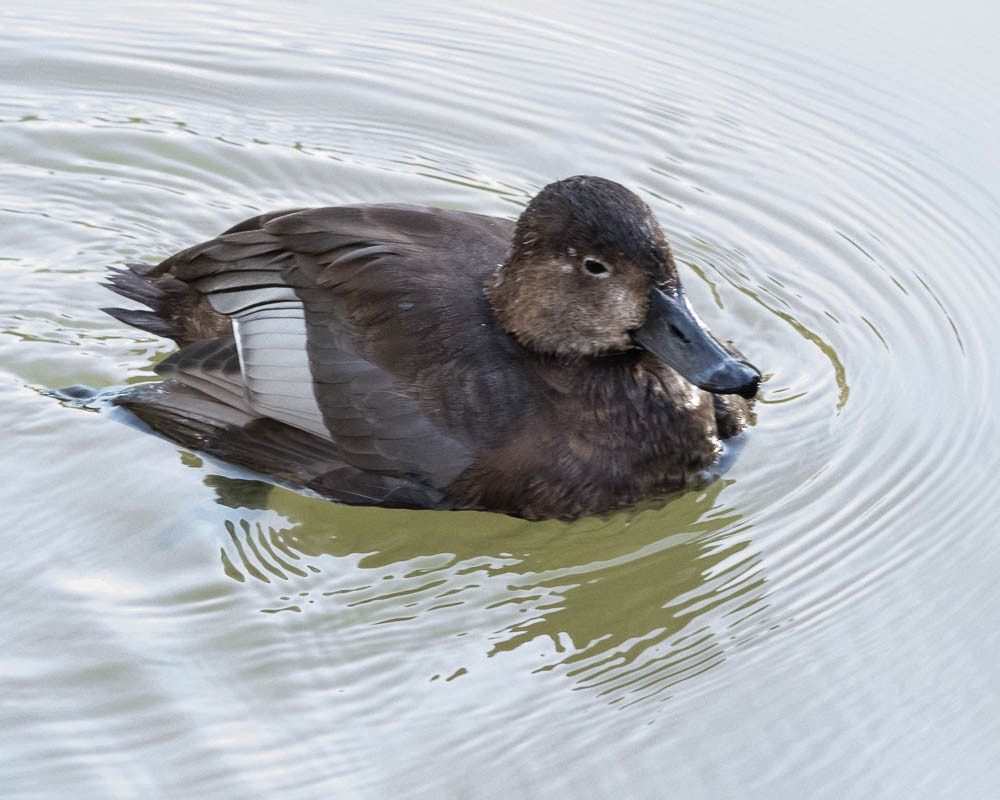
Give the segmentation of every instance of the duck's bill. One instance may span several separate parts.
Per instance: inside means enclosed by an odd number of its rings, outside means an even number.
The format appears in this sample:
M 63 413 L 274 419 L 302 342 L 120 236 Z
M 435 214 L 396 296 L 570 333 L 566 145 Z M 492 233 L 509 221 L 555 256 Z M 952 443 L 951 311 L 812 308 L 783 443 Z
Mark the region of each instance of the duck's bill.
M 704 390 L 719 394 L 736 394 L 749 399 L 756 395 L 761 375 L 755 367 L 727 351 L 704 326 L 693 312 L 682 290 L 674 296 L 655 287 L 651 289 L 649 307 L 644 325 L 631 334 L 635 342 L 673 368 L 685 379 Z

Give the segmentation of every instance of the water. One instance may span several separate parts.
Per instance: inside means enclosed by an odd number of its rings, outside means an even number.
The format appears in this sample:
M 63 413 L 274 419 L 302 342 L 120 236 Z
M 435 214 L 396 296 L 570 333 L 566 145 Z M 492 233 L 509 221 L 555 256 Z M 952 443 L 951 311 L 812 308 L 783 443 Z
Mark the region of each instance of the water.
M 994 355 L 1000 299 L 994 255 L 1000 242 L 996 6 L 964 0 L 946 4 L 702 4 L 431 3 L 392 10 L 353 2 L 322 13 L 309 4 L 79 5 L 47 1 L 0 10 L 0 411 L 4 440 L 0 505 L 5 511 L 0 718 L 0 784 L 4 798 L 255 797 L 311 798 L 674 797 L 994 797 L 1000 792 L 999 547 L 993 518 L 998 432 L 990 398 L 1000 387 Z M 392 511 L 338 506 L 265 485 L 100 414 L 56 402 L 45 390 L 76 384 L 105 388 L 148 379 L 169 346 L 100 313 L 113 297 L 98 285 L 105 264 L 158 259 L 263 209 L 393 199 L 512 216 L 544 182 L 580 172 L 605 175 L 641 192 L 671 236 L 689 294 L 713 331 L 733 339 L 768 373 L 757 425 L 726 478 L 704 490 L 578 523 L 529 523 L 491 514 Z

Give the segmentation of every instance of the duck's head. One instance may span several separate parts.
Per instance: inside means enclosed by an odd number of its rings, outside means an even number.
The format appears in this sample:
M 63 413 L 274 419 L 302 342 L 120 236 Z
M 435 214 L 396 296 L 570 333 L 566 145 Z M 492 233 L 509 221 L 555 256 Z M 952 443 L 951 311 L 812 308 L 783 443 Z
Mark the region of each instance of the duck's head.
M 523 345 L 538 352 L 566 356 L 601 356 L 641 347 L 665 362 L 691 383 L 710 392 L 754 397 L 760 380 L 760 371 L 722 346 L 695 315 L 683 291 L 669 245 L 649 207 L 637 195 L 617 183 L 597 177 L 577 176 L 549 184 L 531 201 L 518 219 L 511 249 L 486 293 L 502 325 Z

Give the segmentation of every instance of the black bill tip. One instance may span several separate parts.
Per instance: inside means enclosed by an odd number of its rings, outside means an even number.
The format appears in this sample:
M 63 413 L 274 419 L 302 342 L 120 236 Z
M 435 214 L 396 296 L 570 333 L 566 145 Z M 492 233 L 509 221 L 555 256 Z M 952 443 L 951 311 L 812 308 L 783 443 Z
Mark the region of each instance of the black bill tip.
M 736 394 L 747 399 L 753 399 L 757 394 L 761 378 L 760 372 L 752 365 L 745 361 L 732 359 L 719 364 L 716 369 L 709 372 L 694 376 L 692 382 L 696 385 L 708 391 L 718 394 Z

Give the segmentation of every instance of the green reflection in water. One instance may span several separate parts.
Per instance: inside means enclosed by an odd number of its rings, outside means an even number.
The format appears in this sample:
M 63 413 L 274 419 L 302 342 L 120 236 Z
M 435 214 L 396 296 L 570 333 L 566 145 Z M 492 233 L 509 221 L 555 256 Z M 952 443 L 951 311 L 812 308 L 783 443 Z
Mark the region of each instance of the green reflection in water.
M 726 508 L 720 498 L 727 481 L 614 515 L 568 523 L 553 521 L 532 523 L 493 513 L 406 511 L 345 506 L 296 494 L 261 482 L 208 476 L 221 504 L 237 510 L 237 518 L 225 522 L 231 544 L 220 553 L 224 571 L 232 579 L 294 584 L 267 613 L 318 611 L 337 616 L 340 626 L 410 625 L 415 647 L 427 647 L 427 637 L 471 636 L 481 640 L 485 657 L 525 657 L 530 673 L 561 673 L 575 689 L 594 691 L 611 704 L 628 704 L 658 696 L 669 697 L 668 688 L 721 664 L 730 652 L 767 628 L 763 564 L 738 513 Z M 456 663 L 453 674 L 469 665 Z

